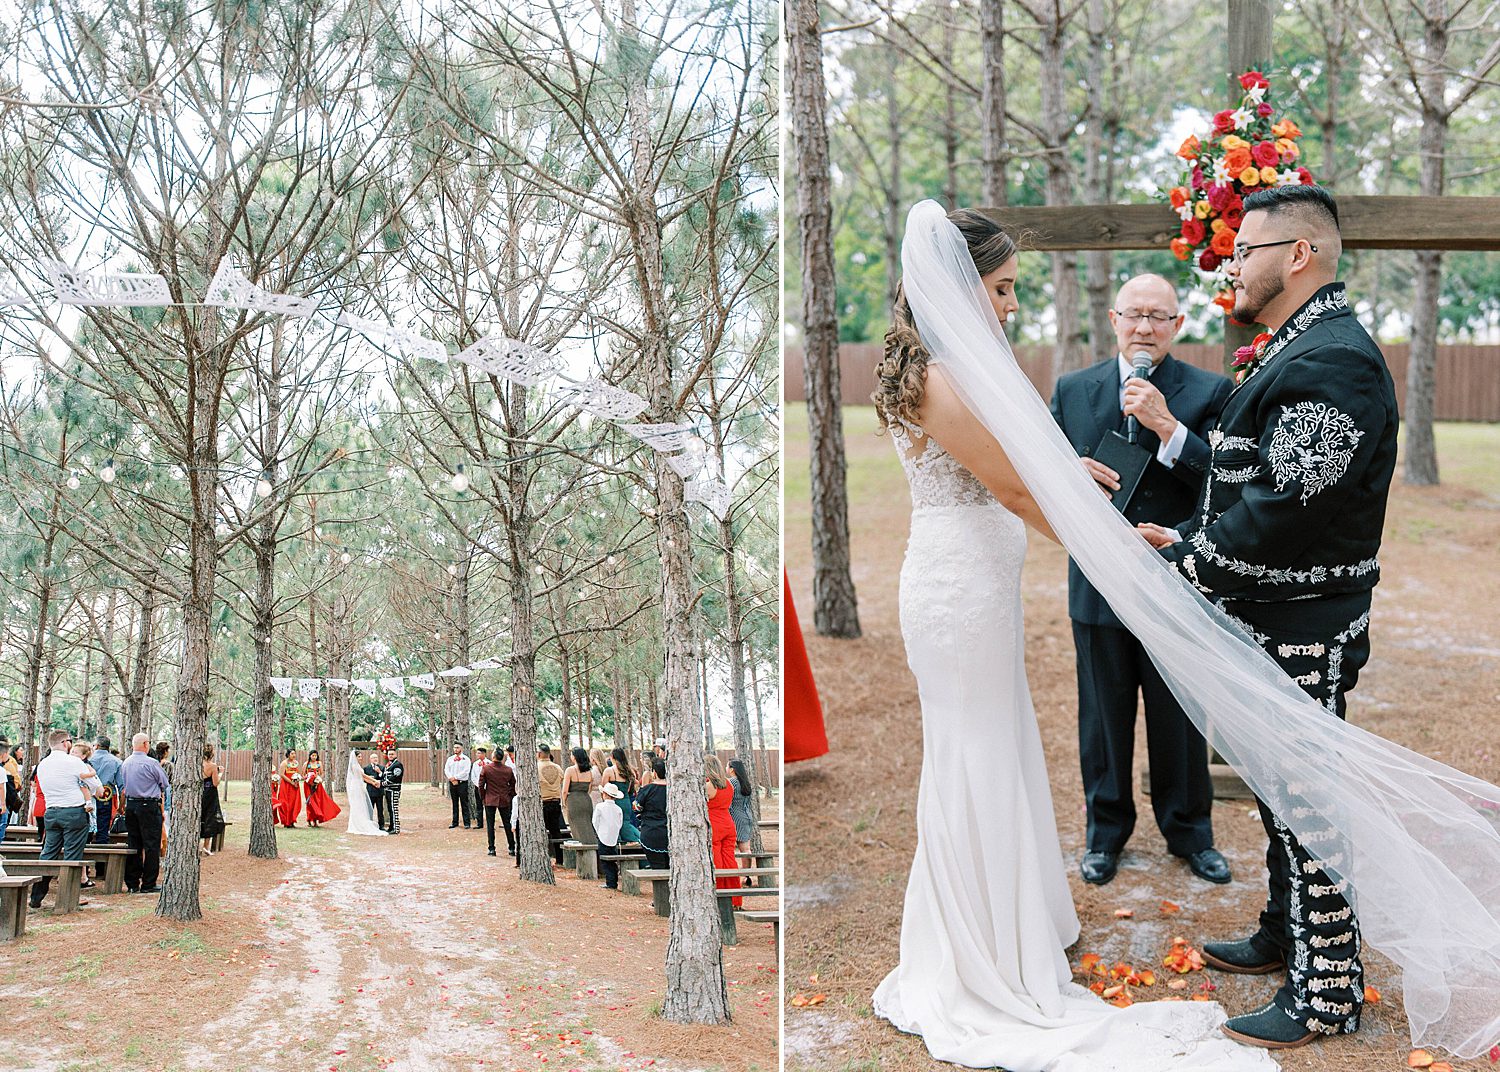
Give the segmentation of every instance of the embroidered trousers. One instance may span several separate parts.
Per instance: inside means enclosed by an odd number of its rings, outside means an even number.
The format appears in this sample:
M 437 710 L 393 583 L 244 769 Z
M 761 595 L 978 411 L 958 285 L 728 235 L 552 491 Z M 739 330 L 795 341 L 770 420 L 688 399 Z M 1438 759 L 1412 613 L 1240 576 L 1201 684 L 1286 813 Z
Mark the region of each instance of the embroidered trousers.
M 1299 840 L 1261 800 L 1259 809 L 1269 840 L 1266 861 L 1269 874 L 1267 903 L 1261 914 L 1257 944 L 1281 950 L 1288 964 L 1287 980 L 1274 997 L 1277 1005 L 1307 1029 L 1331 1035 L 1357 1031 L 1364 990 L 1358 925 L 1344 892 L 1345 882 L 1334 880 L 1302 844 L 1320 840 L 1315 829 Z M 1221 602 L 1220 607 L 1238 619 L 1297 684 L 1338 718 L 1345 718 L 1345 701 L 1369 655 L 1369 592 L 1276 604 Z M 1295 806 L 1296 787 L 1289 786 L 1288 796 Z

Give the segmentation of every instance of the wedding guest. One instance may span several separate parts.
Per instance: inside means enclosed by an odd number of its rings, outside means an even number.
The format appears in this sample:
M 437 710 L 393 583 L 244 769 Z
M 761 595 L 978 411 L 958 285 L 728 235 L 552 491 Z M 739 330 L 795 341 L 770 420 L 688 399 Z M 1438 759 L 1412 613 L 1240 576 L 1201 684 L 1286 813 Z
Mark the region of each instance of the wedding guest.
M 88 826 L 85 801 L 88 792 L 84 782 L 95 779 L 95 772 L 79 757 L 71 753 L 72 740 L 68 730 L 55 730 L 48 736 L 50 754 L 39 763 L 36 770 L 36 780 L 40 789 L 51 801 L 48 827 L 39 857 L 41 861 L 56 860 L 81 861 L 88 836 Z M 43 876 L 30 890 L 30 908 L 39 909 L 50 886 L 51 876 Z
M 162 805 L 162 819 L 160 839 L 160 854 L 164 860 L 167 853 L 167 843 L 173 798 L 173 792 L 171 786 L 174 770 L 174 764 L 170 758 L 171 746 L 169 742 L 161 741 L 154 748 L 155 757 L 162 768 L 167 781 L 167 786 Z
M 222 832 L 225 826 L 218 790 L 222 771 L 215 760 L 215 746 L 208 742 L 204 748 L 202 770 L 203 775 L 200 820 L 201 851 L 203 855 L 213 855 L 213 843 Z
M 123 802 L 122 762 L 111 753 L 109 737 L 99 736 L 96 741 L 94 750 L 88 760 L 104 786 L 104 792 L 97 803 L 95 842 L 107 845 L 114 816 L 121 813 Z
M 132 892 L 159 893 L 158 881 L 160 868 L 164 797 L 168 787 L 166 776 L 159 762 L 147 751 L 148 737 L 143 732 L 132 736 L 132 754 L 124 760 L 122 775 L 125 795 L 127 843 L 130 850 L 125 866 L 125 885 Z
M 448 758 L 444 767 L 444 774 L 448 781 L 452 817 L 449 829 L 457 829 L 461 810 L 463 825 L 466 830 L 471 827 L 471 814 L 468 791 L 468 786 L 472 764 L 469 758 L 464 754 L 462 744 L 455 742 L 453 746 L 453 753 Z
M 729 809 L 735 828 L 736 846 L 739 852 L 749 852 L 754 831 L 754 820 L 751 800 L 748 794 L 748 788 L 752 783 L 742 759 L 734 758 L 729 761 L 729 783 L 734 792 Z
M 543 818 L 548 832 L 549 842 L 556 866 L 562 866 L 561 830 L 562 824 L 562 786 L 564 773 L 561 767 L 552 760 L 552 754 L 549 746 L 539 746 L 538 751 L 538 770 Z
M 389 823 L 387 830 L 390 835 L 400 834 L 399 804 L 404 776 L 404 765 L 394 749 L 386 754 L 386 763 L 382 776 L 382 786 L 385 797 Z
M 659 737 L 655 740 L 654 751 L 655 757 L 666 760 L 667 756 L 667 750 L 666 748 L 667 742 L 665 737 Z
M 623 818 L 617 803 L 624 796 L 613 783 L 605 783 L 601 789 L 601 801 L 594 806 L 592 820 L 597 840 L 599 860 L 604 880 L 602 887 L 613 890 L 618 888 L 618 862 L 607 858 L 617 853 Z
M 655 755 L 650 762 L 652 781 L 638 789 L 634 805 L 639 833 L 639 841 L 646 856 L 647 869 L 666 870 L 670 867 L 667 813 L 667 774 L 665 760 Z
M 383 830 L 387 829 L 388 821 L 382 784 L 383 767 L 379 752 L 372 749 L 366 753 L 366 762 L 362 768 L 362 778 L 373 809 L 379 829 Z
M 13 817 L 18 817 L 21 810 L 22 800 L 20 788 L 21 780 L 18 766 L 10 754 L 11 745 L 0 739 L 0 777 L 4 783 L 0 788 L 0 843 L 4 842 L 6 831 Z
M 495 818 L 498 811 L 502 822 L 509 855 L 516 856 L 516 845 L 512 825 L 512 806 L 516 790 L 515 774 L 507 764 L 499 762 L 483 764 L 479 775 L 485 825 L 488 841 L 488 855 L 496 856 L 495 835 Z
M 572 750 L 573 762 L 565 772 L 562 786 L 563 798 L 566 802 L 568 825 L 573 840 L 586 845 L 596 845 L 597 841 L 592 822 L 593 799 L 592 792 L 599 774 L 592 766 L 588 752 L 580 746 Z
M 279 786 L 276 791 L 276 823 L 287 828 L 295 828 L 296 820 L 302 809 L 302 775 L 295 750 L 287 750 L 278 771 L 279 779 Z
M 504 751 L 505 754 L 504 763 L 514 773 L 516 769 L 515 754 L 515 750 L 514 746 L 507 746 Z
M 713 753 L 705 753 L 705 793 L 711 830 L 712 859 L 716 870 L 737 870 L 737 860 L 735 856 L 735 826 L 729 810 L 734 792 L 727 779 L 721 761 Z M 742 889 L 742 880 L 720 875 L 714 883 L 720 889 Z M 734 908 L 742 908 L 742 898 L 732 898 Z
M 482 799 L 480 789 L 480 777 L 484 766 L 491 761 L 488 748 L 477 747 L 474 761 L 471 767 L 469 782 L 467 789 L 469 796 L 474 822 L 474 829 L 478 831 L 483 829 L 482 814 Z
M 632 805 L 635 792 L 639 788 L 636 776 L 629 762 L 627 754 L 623 748 L 616 748 L 612 750 L 609 766 L 605 770 L 605 781 L 620 790 L 620 796 L 615 802 L 622 814 L 621 843 L 632 843 L 639 841 L 639 832 L 635 825 Z
M 589 749 L 588 753 L 592 772 L 592 784 L 590 790 L 590 795 L 593 802 L 597 804 L 603 799 L 602 786 L 605 779 L 604 773 L 608 762 L 604 749 L 598 747 Z
M 309 826 L 316 827 L 333 820 L 339 816 L 341 809 L 326 789 L 323 767 L 320 752 L 315 749 L 309 751 L 304 772 L 304 784 L 306 796 L 306 813 Z
M 1133 767 L 1137 707 L 1143 703 L 1153 812 L 1169 853 L 1186 860 L 1193 873 L 1214 884 L 1231 882 L 1230 865 L 1214 847 L 1207 746 L 1143 648 L 1077 566 L 1069 560 L 1068 606 L 1076 652 L 1080 758 L 1087 817 L 1086 844 L 1079 871 L 1086 882 L 1103 885 L 1113 879 L 1136 822 Z M 1207 441 L 1233 386 L 1226 377 L 1178 361 L 1168 351 L 1184 320 L 1173 285 L 1158 275 L 1139 275 L 1122 284 L 1109 313 L 1115 350 L 1095 365 L 1060 376 L 1052 397 L 1051 412 L 1093 479 L 1111 496 L 1121 491 L 1119 474 L 1092 456 L 1102 445 L 1101 432 L 1121 431 L 1128 417 L 1138 421 L 1138 446 L 1146 467 L 1132 496 L 1116 504 L 1129 521 L 1174 524 L 1194 513 L 1212 453 Z M 1132 357 L 1147 354 L 1151 363 L 1143 376 L 1134 373 Z

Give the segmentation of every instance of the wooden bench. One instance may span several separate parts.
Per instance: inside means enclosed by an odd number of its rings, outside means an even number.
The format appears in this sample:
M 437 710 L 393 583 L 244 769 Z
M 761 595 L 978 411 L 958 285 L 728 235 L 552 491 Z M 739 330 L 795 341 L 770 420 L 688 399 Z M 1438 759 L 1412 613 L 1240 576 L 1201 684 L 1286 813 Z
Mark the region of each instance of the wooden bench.
M 748 924 L 759 924 L 770 923 L 773 928 L 773 939 L 776 952 L 779 957 L 780 949 L 781 925 L 781 911 L 771 911 L 739 911 L 734 914 L 737 919 Z
M 225 820 L 222 826 L 218 831 L 212 841 L 211 850 L 216 853 L 222 851 L 225 839 L 227 828 L 235 824 L 231 821 Z
M 83 860 L 103 866 L 103 893 L 107 895 L 119 894 L 124 888 L 125 861 L 133 852 L 128 846 L 86 845 L 83 852 Z M 41 844 L 11 844 L 7 842 L 0 849 L 6 857 L 24 857 L 39 860 L 42 849 Z
M 640 891 L 639 880 L 635 877 L 634 870 L 631 865 L 645 861 L 646 857 L 644 853 L 621 853 L 617 854 L 603 854 L 598 858 L 602 861 L 610 861 L 619 865 L 620 887 L 623 892 L 632 895 L 638 895 Z
M 736 921 L 737 910 L 733 906 L 732 900 L 737 897 L 780 896 L 780 888 L 756 886 L 737 890 L 729 889 L 715 889 L 720 916 L 722 944 L 730 946 L 738 944 Z M 736 872 L 720 871 L 716 875 L 730 875 Z
M 736 852 L 736 859 L 753 861 L 753 867 L 746 870 L 764 871 L 769 870 L 773 872 L 778 870 L 777 863 L 780 853 L 775 851 L 766 851 L 761 853 L 747 852 Z M 762 885 L 771 884 L 764 881 L 757 881 L 755 885 Z
M 83 877 L 86 865 L 83 861 L 50 860 L 44 861 L 20 860 L 13 857 L 3 862 L 7 875 L 22 877 L 30 876 L 53 878 L 57 882 L 53 913 L 58 914 L 68 914 L 79 910 Z
M 20 843 L 36 843 L 40 844 L 42 839 L 35 826 L 11 826 L 6 829 L 5 841 L 0 843 L 0 847 L 13 842 Z M 127 835 L 123 833 L 109 835 L 109 844 L 123 845 L 127 843 Z M 88 844 L 95 844 L 91 834 Z
M 0 878 L 0 940 L 9 941 L 17 939 L 25 933 L 29 907 L 30 887 L 39 880 L 35 877 L 6 876 Z
M 577 841 L 564 842 L 565 866 L 568 866 L 568 855 L 572 854 L 578 878 L 586 880 L 597 880 L 599 876 L 597 855 L 598 845 L 581 843 Z
M 652 882 L 653 909 L 658 916 L 665 918 L 670 916 L 670 870 L 656 870 L 641 868 L 621 870 L 627 874 L 638 884 L 643 881 Z

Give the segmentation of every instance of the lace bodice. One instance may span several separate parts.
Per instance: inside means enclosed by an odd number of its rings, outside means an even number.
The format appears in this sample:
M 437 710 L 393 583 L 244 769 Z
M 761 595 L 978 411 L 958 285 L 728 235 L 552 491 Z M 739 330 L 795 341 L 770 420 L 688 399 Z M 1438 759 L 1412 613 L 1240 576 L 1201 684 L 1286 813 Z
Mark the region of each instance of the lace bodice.
M 913 510 L 957 506 L 980 506 L 997 505 L 995 498 L 980 481 L 919 427 L 903 421 L 889 427 L 910 487 Z

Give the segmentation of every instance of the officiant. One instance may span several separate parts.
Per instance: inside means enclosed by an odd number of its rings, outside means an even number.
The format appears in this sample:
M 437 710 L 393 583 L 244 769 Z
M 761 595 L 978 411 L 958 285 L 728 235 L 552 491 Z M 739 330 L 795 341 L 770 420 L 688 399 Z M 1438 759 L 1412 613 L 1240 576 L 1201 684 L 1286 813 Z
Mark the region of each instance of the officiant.
M 1097 483 L 1131 522 L 1176 523 L 1193 514 L 1211 455 L 1206 439 L 1232 387 L 1228 378 L 1174 360 L 1168 349 L 1184 322 L 1173 285 L 1158 275 L 1139 275 L 1121 285 L 1109 314 L 1117 349 L 1098 364 L 1060 376 L 1051 401 L 1052 414 Z M 1103 885 L 1113 879 L 1137 818 L 1132 789 L 1135 728 L 1139 696 L 1144 699 L 1152 810 L 1170 853 L 1185 859 L 1194 874 L 1213 883 L 1228 883 L 1232 877 L 1225 857 L 1214 848 L 1211 818 L 1212 792 L 1205 741 L 1178 704 L 1141 645 L 1070 558 L 1068 607 L 1075 641 L 1079 703 L 1080 759 L 1087 811 L 1087 841 L 1079 871 L 1088 883 Z

